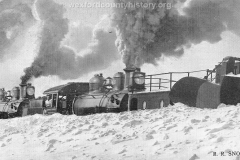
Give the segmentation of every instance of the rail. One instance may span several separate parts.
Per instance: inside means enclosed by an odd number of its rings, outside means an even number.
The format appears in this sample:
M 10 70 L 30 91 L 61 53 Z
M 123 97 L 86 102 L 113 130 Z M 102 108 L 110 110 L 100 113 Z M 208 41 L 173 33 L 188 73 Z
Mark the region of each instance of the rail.
M 216 79 L 216 75 L 215 77 L 213 77 L 213 73 L 216 73 L 216 69 L 217 71 L 218 67 L 221 67 L 222 63 L 223 65 L 224 60 L 217 65 L 215 67 L 213 70 L 209 70 L 208 68 L 207 73 L 207 75 L 203 78 L 210 81 L 211 81 L 211 82 L 215 80 Z M 210 80 L 209 78 L 210 75 Z
M 197 70 L 199 71 L 183 72 L 170 72 L 158 74 L 146 75 L 145 78 L 145 86 L 150 92 L 155 90 L 171 90 L 173 85 L 180 79 L 187 76 L 188 77 L 189 77 L 193 74 L 203 72 L 207 72 L 207 76 L 209 70 Z M 181 75 L 184 74 L 183 76 L 178 76 Z M 204 77 L 203 74 L 201 78 Z M 176 79 L 172 78 L 175 77 Z M 196 77 L 198 76 L 193 76 Z

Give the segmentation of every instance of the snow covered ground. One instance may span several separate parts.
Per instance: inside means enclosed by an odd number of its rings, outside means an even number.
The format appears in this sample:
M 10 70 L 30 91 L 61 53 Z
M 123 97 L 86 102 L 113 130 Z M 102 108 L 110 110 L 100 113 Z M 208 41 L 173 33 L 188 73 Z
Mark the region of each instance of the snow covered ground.
M 103 160 L 183 160 L 194 160 L 198 159 L 203 160 L 229 160 L 240 160 L 240 106 L 229 106 L 221 105 L 217 110 L 192 108 L 177 103 L 175 106 L 161 109 L 140 111 L 128 112 L 117 114 L 101 114 L 86 116 L 65 116 L 58 114 L 47 116 L 37 115 L 21 118 L 17 118 L 9 120 L 0 120 L 0 160 L 86 160 L 90 159 Z M 221 156 L 219 152 L 224 152 L 225 156 Z M 218 155 L 214 157 L 214 151 Z M 239 155 L 233 155 L 234 153 Z

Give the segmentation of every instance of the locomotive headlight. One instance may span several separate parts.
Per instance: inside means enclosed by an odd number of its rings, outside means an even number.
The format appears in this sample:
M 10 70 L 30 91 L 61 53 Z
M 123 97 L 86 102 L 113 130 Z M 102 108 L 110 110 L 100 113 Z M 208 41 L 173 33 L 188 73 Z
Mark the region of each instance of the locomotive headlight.
M 138 73 L 137 72 L 134 76 L 134 80 L 136 84 L 141 85 L 145 83 L 145 79 L 144 74 Z
M 35 92 L 34 89 L 35 88 L 30 87 L 32 88 L 27 88 L 27 93 L 29 96 L 33 96 Z

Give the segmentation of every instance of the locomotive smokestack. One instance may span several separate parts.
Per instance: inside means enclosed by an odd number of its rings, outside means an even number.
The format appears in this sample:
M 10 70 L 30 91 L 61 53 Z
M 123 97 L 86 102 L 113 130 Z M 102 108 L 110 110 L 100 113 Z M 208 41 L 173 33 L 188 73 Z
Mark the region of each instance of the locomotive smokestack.
M 19 85 L 20 87 L 20 99 L 22 99 L 26 98 L 26 92 L 27 84 L 23 84 L 23 83 Z
M 124 69 L 125 73 L 125 81 L 124 85 L 125 83 L 124 88 L 127 89 L 132 85 L 132 73 L 137 69 L 133 68 L 126 68 Z

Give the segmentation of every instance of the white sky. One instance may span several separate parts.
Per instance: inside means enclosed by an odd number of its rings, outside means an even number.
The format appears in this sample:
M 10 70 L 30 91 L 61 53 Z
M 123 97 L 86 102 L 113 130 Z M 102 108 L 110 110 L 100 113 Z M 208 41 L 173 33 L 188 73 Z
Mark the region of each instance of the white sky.
M 233 34 L 229 32 L 224 32 L 222 35 L 222 41 L 215 44 L 211 44 L 204 42 L 198 45 L 194 46 L 193 45 L 190 49 L 186 49 L 183 57 L 178 59 L 176 58 L 164 58 L 164 61 L 160 61 L 157 67 L 150 65 L 144 65 L 141 70 L 149 74 L 155 74 L 163 72 L 176 71 L 189 71 L 205 69 L 213 69 L 215 65 L 219 62 L 226 56 L 235 56 L 240 57 L 240 38 Z M 8 55 L 8 60 L 0 63 L 0 87 L 9 90 L 16 86 L 20 83 L 20 76 L 23 75 L 23 70 L 30 65 L 33 60 L 36 53 L 37 48 L 38 40 L 37 36 L 40 30 L 41 23 L 37 23 L 25 36 L 20 38 L 26 38 L 27 42 L 23 46 L 21 49 L 16 49 L 11 51 L 13 54 Z M 54 0 L 57 2 L 64 5 L 66 8 L 66 16 L 70 21 L 72 23 L 79 23 L 87 25 L 92 27 L 98 23 L 103 15 L 107 14 L 111 14 L 111 8 L 71 8 L 69 4 L 76 3 L 80 3 L 87 2 L 92 3 L 97 1 L 95 0 Z M 45 90 L 51 87 L 69 82 L 70 81 L 62 81 L 56 77 L 50 76 L 48 77 L 44 77 L 34 80 L 33 83 L 36 88 L 36 94 L 39 95 Z M 98 73 L 102 72 L 106 77 L 111 76 L 116 72 L 123 71 L 124 66 L 120 59 L 117 63 L 113 64 L 107 69 L 103 71 L 98 71 Z M 91 73 L 72 81 L 82 81 L 87 82 L 95 73 Z M 111 0 L 104 0 L 100 2 L 111 2 Z

